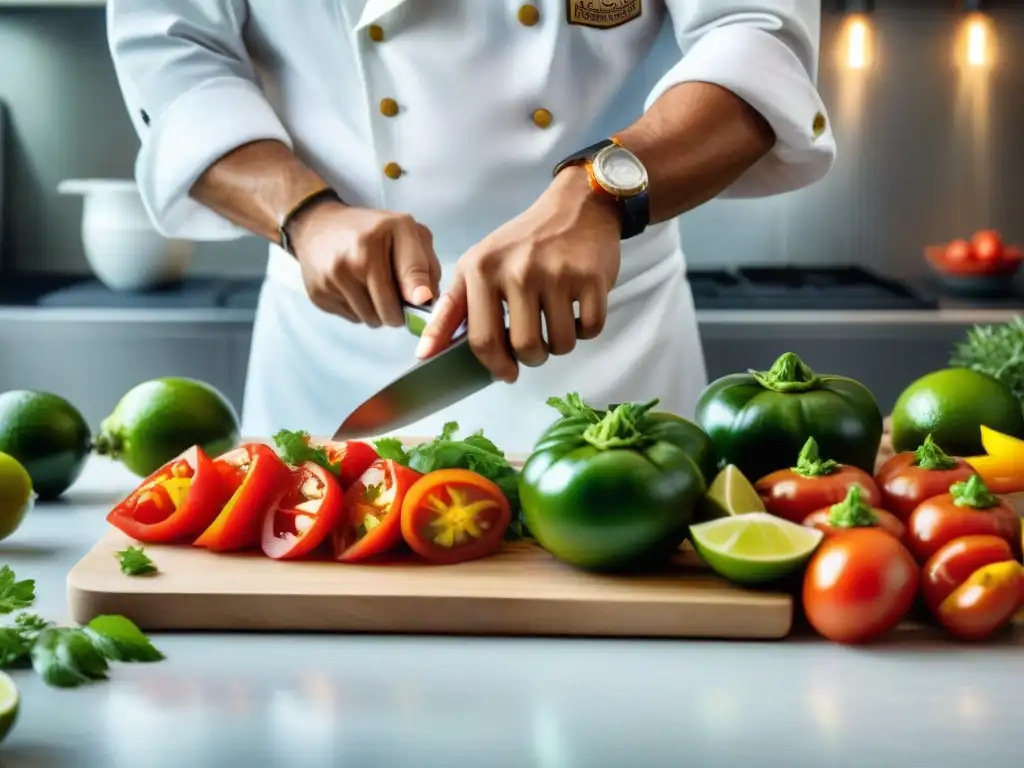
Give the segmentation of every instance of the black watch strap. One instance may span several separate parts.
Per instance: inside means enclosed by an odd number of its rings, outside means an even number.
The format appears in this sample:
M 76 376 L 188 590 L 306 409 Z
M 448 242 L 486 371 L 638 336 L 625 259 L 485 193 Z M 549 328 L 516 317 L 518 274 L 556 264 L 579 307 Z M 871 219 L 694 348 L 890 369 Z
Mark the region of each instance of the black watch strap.
M 324 201 L 344 202 L 336 191 L 330 188 L 325 188 L 314 192 L 301 199 L 285 216 L 278 229 L 280 247 L 288 253 L 294 256 L 289 229 L 290 226 L 299 215 L 314 205 Z
M 646 230 L 650 223 L 650 210 L 648 189 L 630 197 L 614 197 L 619 208 L 621 223 L 621 230 L 620 239 L 625 240 L 637 236 Z M 598 152 L 607 147 L 617 143 L 610 139 L 604 139 L 589 146 L 569 156 L 556 165 L 552 175 L 556 175 L 570 165 L 591 161 Z

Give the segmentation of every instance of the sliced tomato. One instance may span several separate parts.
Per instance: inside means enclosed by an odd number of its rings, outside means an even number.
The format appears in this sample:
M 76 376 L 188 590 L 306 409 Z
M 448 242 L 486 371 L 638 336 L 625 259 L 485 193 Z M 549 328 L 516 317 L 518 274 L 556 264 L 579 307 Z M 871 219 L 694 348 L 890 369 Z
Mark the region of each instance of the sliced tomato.
M 331 535 L 335 559 L 342 562 L 357 562 L 392 549 L 402 541 L 401 512 L 403 501 L 409 489 L 421 478 L 421 474 L 392 460 L 377 459 L 345 493 L 342 515 Z
M 310 444 L 324 449 L 331 463 L 340 465 L 339 476 L 342 488 L 346 490 L 362 476 L 374 461 L 379 458 L 375 449 L 370 443 L 356 440 L 341 442 L 326 440 L 312 440 Z
M 432 563 L 452 564 L 482 557 L 500 549 L 505 532 L 511 521 L 511 509 L 507 499 L 498 486 L 486 478 L 466 469 L 444 469 L 427 474 L 414 484 L 406 495 L 401 512 L 401 527 L 404 540 L 417 553 Z
M 272 449 L 266 446 L 254 444 L 242 454 L 239 449 L 228 454 L 229 461 L 220 460 L 222 466 L 218 470 L 226 487 L 231 489 L 231 495 L 216 518 L 194 542 L 194 546 L 206 548 L 215 551 L 234 551 L 256 547 L 260 544 L 263 518 L 287 488 L 291 478 L 290 470 Z M 238 471 L 242 472 L 241 482 L 234 484 Z M 231 471 L 224 469 L 225 464 Z
M 199 446 L 194 446 L 149 476 L 127 497 L 113 508 L 106 518 L 108 522 L 138 541 L 153 544 L 188 540 L 205 530 L 217 516 L 229 494 L 221 475 L 212 459 Z
M 265 515 L 263 520 L 262 549 L 267 556 L 276 559 L 293 559 L 303 557 L 317 548 L 328 536 L 339 520 L 343 506 L 343 493 L 339 481 L 331 472 L 312 462 L 305 462 L 293 470 L 285 491 Z

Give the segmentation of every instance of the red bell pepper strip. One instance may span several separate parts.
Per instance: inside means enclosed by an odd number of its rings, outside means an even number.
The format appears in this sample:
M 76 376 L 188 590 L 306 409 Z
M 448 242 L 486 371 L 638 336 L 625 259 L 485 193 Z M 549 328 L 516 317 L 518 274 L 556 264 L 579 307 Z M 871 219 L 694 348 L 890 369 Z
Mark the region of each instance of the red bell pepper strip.
M 238 475 L 228 475 L 224 469 L 219 470 L 226 487 L 230 489 L 232 494 L 214 521 L 194 542 L 194 546 L 207 548 L 213 551 L 233 551 L 257 547 L 260 542 L 263 518 L 287 488 L 291 478 L 290 470 L 271 448 L 260 444 L 249 444 L 242 450 L 233 451 L 217 461 L 223 466 L 236 467 L 243 472 L 241 482 L 236 485 L 231 481 Z
M 343 492 L 336 476 L 326 469 L 312 462 L 305 462 L 292 471 L 291 479 L 284 492 L 263 518 L 262 549 L 267 556 L 276 559 L 295 559 L 310 553 L 324 541 L 336 524 L 342 510 Z
M 393 549 L 402 541 L 401 518 L 402 503 L 408 491 L 423 475 L 392 460 L 380 459 L 371 465 L 345 493 L 342 515 L 332 534 L 332 542 L 335 559 L 341 562 L 357 562 Z
M 159 469 L 147 478 L 125 499 L 114 507 L 107 516 L 107 521 L 137 541 L 150 544 L 167 543 L 190 539 L 206 529 L 219 513 L 227 497 L 222 477 L 213 461 L 200 447 L 194 446 Z

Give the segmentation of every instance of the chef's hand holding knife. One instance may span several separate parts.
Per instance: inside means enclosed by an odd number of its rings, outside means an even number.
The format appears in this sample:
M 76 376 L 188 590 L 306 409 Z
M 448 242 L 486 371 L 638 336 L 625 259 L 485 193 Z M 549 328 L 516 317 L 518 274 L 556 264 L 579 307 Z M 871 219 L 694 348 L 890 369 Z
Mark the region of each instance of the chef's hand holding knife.
M 594 339 L 604 327 L 607 309 L 607 297 L 619 273 L 621 220 L 616 206 L 592 192 L 585 168 L 569 167 L 560 172 L 532 206 L 485 238 L 460 257 L 450 289 L 438 299 L 416 352 L 419 358 L 429 358 L 446 348 L 462 322 L 467 320 L 469 343 L 476 356 L 500 381 L 513 382 L 518 376 L 518 365 L 540 366 L 552 355 L 565 355 L 573 350 L 578 340 Z M 503 302 L 508 306 L 508 333 L 506 338 Z M 546 326 L 546 341 L 542 329 L 542 315 Z M 573 306 L 578 305 L 578 321 Z

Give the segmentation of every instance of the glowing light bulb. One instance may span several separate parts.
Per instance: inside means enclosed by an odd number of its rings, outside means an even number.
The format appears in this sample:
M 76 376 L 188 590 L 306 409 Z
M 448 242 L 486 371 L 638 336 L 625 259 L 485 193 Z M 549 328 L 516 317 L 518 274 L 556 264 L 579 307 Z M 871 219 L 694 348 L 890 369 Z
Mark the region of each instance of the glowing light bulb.
M 968 65 L 975 67 L 983 67 L 987 65 L 989 57 L 988 32 L 987 25 L 983 19 L 975 18 L 967 22 L 966 54 Z
M 871 30 L 867 19 L 855 17 L 849 20 L 846 32 L 846 52 L 845 63 L 848 68 L 854 70 L 865 70 L 870 64 L 870 36 Z

